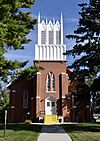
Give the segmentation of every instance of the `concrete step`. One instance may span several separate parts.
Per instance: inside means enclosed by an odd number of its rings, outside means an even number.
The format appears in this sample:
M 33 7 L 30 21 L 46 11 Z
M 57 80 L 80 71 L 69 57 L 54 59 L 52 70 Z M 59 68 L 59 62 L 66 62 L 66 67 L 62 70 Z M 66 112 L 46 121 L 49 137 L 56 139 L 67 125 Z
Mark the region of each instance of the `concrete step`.
M 44 118 L 44 123 L 52 124 L 53 123 L 59 123 L 58 116 L 56 115 L 46 115 Z

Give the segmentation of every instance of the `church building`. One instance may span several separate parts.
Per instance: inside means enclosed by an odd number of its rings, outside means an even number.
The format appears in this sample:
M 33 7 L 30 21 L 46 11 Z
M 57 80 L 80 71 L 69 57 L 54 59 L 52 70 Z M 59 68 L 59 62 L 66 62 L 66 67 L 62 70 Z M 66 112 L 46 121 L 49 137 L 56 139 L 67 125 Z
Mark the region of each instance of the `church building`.
M 69 77 L 71 73 L 71 70 L 66 67 L 66 55 L 62 54 L 66 52 L 66 46 L 63 41 L 63 22 L 62 13 L 60 20 L 54 20 L 56 19 L 51 20 L 45 19 L 47 20 L 41 20 L 40 13 L 38 16 L 38 41 L 36 45 L 35 46 L 35 54 L 34 65 L 44 68 L 35 74 L 33 79 L 31 80 L 19 80 L 14 82 L 9 86 L 10 90 L 10 96 L 9 117 L 9 122 L 21 122 L 25 121 L 26 118 L 27 120 L 27 114 L 31 115 L 30 116 L 29 118 L 34 122 L 47 121 L 47 123 L 50 118 L 56 118 L 58 119 L 54 121 L 61 121 L 59 122 L 68 121 L 73 121 L 73 100 L 71 95 L 69 91 L 69 86 L 70 82 Z

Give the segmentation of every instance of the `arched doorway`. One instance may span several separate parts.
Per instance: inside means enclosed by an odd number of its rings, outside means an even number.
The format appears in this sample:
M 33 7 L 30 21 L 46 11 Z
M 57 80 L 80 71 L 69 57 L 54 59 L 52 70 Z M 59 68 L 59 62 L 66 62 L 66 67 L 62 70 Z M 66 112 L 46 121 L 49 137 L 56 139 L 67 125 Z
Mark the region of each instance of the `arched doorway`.
M 45 101 L 45 115 L 55 115 L 56 113 L 56 98 L 51 96 L 50 96 L 46 98 Z

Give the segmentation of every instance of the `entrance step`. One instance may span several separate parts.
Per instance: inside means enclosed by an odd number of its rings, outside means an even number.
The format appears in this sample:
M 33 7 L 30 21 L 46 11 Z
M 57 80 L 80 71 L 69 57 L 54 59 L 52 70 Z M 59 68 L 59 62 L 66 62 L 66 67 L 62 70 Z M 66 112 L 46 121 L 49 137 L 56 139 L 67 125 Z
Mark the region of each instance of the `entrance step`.
M 59 123 L 59 120 L 57 115 L 46 115 L 44 118 L 44 123 L 51 124 Z

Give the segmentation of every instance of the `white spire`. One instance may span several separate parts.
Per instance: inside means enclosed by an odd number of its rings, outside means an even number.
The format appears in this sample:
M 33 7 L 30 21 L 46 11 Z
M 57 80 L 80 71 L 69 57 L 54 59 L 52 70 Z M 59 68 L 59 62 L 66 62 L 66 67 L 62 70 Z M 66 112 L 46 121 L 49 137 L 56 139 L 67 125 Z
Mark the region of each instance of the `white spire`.
M 38 23 L 40 23 L 40 11 L 38 14 Z
M 63 24 L 63 20 L 62 13 L 61 14 L 61 24 Z
M 46 24 L 48 24 L 48 21 L 46 16 Z
M 61 44 L 63 44 L 63 21 L 62 12 L 61 15 Z
M 38 14 L 38 44 L 42 43 L 41 42 L 41 31 L 39 30 L 41 25 L 40 24 L 40 11 Z

